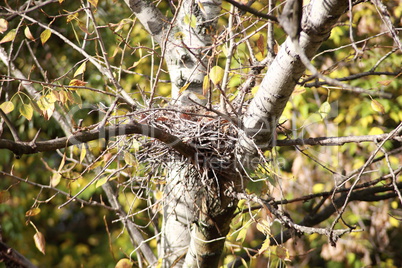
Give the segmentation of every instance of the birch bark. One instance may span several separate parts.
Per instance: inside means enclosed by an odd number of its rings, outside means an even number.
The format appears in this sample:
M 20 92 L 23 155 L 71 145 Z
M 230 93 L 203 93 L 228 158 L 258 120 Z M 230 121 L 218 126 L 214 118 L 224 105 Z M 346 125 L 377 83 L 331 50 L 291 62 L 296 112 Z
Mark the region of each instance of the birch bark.
M 179 161 L 173 162 L 167 176 L 167 183 L 165 194 L 163 237 L 163 245 L 160 253 L 163 258 L 163 267 L 217 267 L 235 207 L 236 201 L 225 198 L 224 192 L 230 187 L 238 188 L 238 176 L 226 171 L 212 175 L 208 168 L 202 175 L 188 164 Z M 161 46 L 168 68 L 172 85 L 172 104 L 177 105 L 190 105 L 194 102 L 204 103 L 203 99 L 199 97 L 202 93 L 202 84 L 208 69 L 208 52 L 211 48 L 216 21 L 220 11 L 221 2 L 206 0 L 194 1 L 188 0 L 182 1 L 172 21 L 168 21 L 152 4 L 139 0 L 125 0 L 138 19 Z M 256 154 L 260 150 L 266 150 L 275 145 L 274 135 L 277 123 L 296 84 L 304 72 L 305 68 L 295 51 L 290 38 L 288 38 L 268 70 L 255 97 L 251 102 L 243 119 L 244 131 L 238 143 L 238 153 L 243 157 Z M 313 0 L 304 9 L 302 32 L 300 38 L 300 46 L 306 55 L 311 58 L 323 42 L 329 37 L 331 29 L 349 5 L 347 0 Z M 211 184 L 205 189 L 205 179 Z M 180 92 L 184 86 L 186 91 Z

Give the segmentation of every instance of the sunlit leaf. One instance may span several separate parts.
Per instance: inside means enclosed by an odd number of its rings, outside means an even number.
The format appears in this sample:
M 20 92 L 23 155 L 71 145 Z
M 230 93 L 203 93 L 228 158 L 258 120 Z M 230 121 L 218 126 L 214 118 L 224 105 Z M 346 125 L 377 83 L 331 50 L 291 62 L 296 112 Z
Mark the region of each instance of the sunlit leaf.
M 67 23 L 68 23 L 76 19 L 78 19 L 78 14 L 79 16 L 78 12 L 74 12 L 76 13 L 70 14 L 67 16 Z
M 80 159 L 80 163 L 82 163 L 85 158 L 87 151 L 86 146 L 87 145 L 83 143 L 81 146 Z
M 37 207 L 35 208 L 33 208 L 27 211 L 25 214 L 26 217 L 31 217 L 37 215 L 41 212 L 41 209 Z
M 239 232 L 237 236 L 236 241 L 240 241 L 243 242 L 247 234 L 248 228 L 244 227 L 239 231 Z
M 322 119 L 325 119 L 327 117 L 331 110 L 331 106 L 330 105 L 327 101 L 323 103 L 322 104 L 319 109 L 319 114 L 321 115 Z
M 62 177 L 60 173 L 56 172 L 54 173 L 53 174 L 53 175 L 50 180 L 50 185 L 51 187 L 55 187 L 60 183 L 61 179 L 61 177 Z
M 376 82 L 384 86 L 388 86 L 392 81 L 393 80 L 386 80 L 382 81 L 380 81 Z
M 135 159 L 134 155 L 126 151 L 125 153 L 124 151 L 124 159 L 126 164 L 130 166 L 136 166 L 137 164 L 136 157 Z
M 86 61 L 84 61 L 78 68 L 75 72 L 73 76 L 75 77 L 79 75 L 84 73 L 86 69 Z
M 33 107 L 29 104 L 23 104 L 20 108 L 19 110 L 22 115 L 28 120 L 30 121 L 32 119 L 33 113 Z
M 260 249 L 259 248 L 258 254 L 261 254 L 265 252 L 270 246 L 270 237 L 267 237 L 264 241 Z
M 384 134 L 384 132 L 381 128 L 377 127 L 371 127 L 369 132 L 368 135 L 379 135 Z
M 76 79 L 72 79 L 69 84 L 69 86 L 84 86 L 88 83 L 83 81 L 82 80 Z M 75 90 L 77 88 L 68 88 L 71 90 Z
M 14 104 L 10 101 L 5 101 L 7 102 L 3 102 L 0 106 L 0 109 L 2 109 L 4 113 L 8 114 L 9 113 L 14 110 Z
M 304 94 L 302 93 L 306 92 L 306 88 L 304 86 L 296 85 L 295 90 L 294 88 L 293 94 L 294 96 L 300 94 Z
M 89 3 L 95 7 L 97 7 L 98 3 L 98 0 L 88 0 Z
M 255 96 L 259 89 L 259 85 L 255 86 L 251 89 L 251 92 L 252 96 Z
M 34 241 L 36 246 L 39 251 L 45 255 L 45 247 L 46 243 L 44 235 L 41 232 L 37 232 L 34 236 Z
M 382 114 L 386 113 L 385 112 L 384 106 L 381 103 L 376 100 L 372 99 L 371 104 L 372 109 L 377 112 Z
M 0 204 L 3 203 L 8 202 L 6 201 L 10 200 L 11 196 L 9 192 L 10 191 L 2 190 L 4 191 L 0 191 Z
M 0 40 L 0 44 L 12 41 L 15 39 L 16 35 L 16 29 L 13 29 L 11 30 Z
M 208 76 L 204 76 L 203 83 L 203 95 L 206 95 L 208 91 L 210 88 L 210 80 Z
M 107 176 L 103 176 L 103 177 L 97 180 L 95 184 L 95 188 L 97 188 L 103 185 L 108 181 L 108 177 Z
M 197 23 L 197 18 L 192 14 L 190 14 L 192 15 L 186 14 L 183 19 L 185 24 L 190 25 L 190 27 L 195 28 Z
M 44 30 L 40 35 L 40 39 L 43 46 L 46 42 L 47 42 L 51 35 L 51 31 L 48 29 Z
M 190 83 L 185 84 L 183 87 L 180 88 L 179 92 L 182 93 L 183 92 L 189 87 Z
M 130 268 L 134 265 L 133 264 L 129 259 L 125 258 L 121 259 L 120 259 L 116 265 L 115 268 Z
M 25 37 L 32 41 L 35 41 L 35 39 L 32 34 L 28 26 L 26 26 L 24 30 L 24 33 Z
M 0 32 L 1 34 L 5 32 L 6 30 L 7 32 L 8 26 L 8 21 L 3 18 L 0 18 Z
M 322 183 L 316 183 L 315 185 L 314 183 L 313 190 L 312 188 L 314 194 L 321 193 L 324 191 L 325 187 L 326 186 Z
M 222 80 L 224 75 L 224 69 L 219 66 L 215 66 L 213 67 L 212 67 L 209 73 L 209 76 L 213 84 L 215 85 L 219 84 Z
M 174 35 L 175 39 L 180 40 L 178 39 L 183 39 L 185 36 L 186 35 L 182 32 L 176 32 Z

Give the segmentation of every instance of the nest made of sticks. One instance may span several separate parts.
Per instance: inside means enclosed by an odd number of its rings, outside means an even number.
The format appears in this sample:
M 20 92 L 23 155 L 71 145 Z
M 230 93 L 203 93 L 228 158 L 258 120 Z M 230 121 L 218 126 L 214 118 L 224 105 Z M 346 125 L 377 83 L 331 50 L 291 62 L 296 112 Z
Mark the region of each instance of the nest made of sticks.
M 236 142 L 238 139 L 238 127 L 235 120 L 229 116 L 223 115 L 218 112 L 192 106 L 187 107 L 182 107 L 180 110 L 168 108 L 153 109 L 141 112 L 139 122 L 158 128 L 168 133 L 177 137 L 185 143 L 190 145 L 197 150 L 198 158 L 208 159 L 208 161 L 214 161 L 214 164 L 224 164 L 231 163 L 233 160 Z M 161 154 L 169 154 L 173 157 L 177 156 L 177 152 L 167 146 L 161 142 L 151 142 L 147 147 L 149 155 L 157 155 L 159 159 Z M 157 161 L 156 156 L 152 161 Z

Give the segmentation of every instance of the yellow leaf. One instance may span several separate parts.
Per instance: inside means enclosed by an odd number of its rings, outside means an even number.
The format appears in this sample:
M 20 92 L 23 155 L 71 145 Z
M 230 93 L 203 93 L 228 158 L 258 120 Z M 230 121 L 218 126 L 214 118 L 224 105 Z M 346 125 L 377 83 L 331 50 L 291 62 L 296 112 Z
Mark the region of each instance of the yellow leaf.
M 323 120 L 324 119 L 328 116 L 328 115 L 331 110 L 331 106 L 330 106 L 329 102 L 325 101 L 327 102 L 322 103 L 322 104 L 319 109 L 319 112 Z
M 0 105 L 0 109 L 2 109 L 4 113 L 8 114 L 9 113 L 14 110 L 14 105 L 11 101 L 7 101 L 5 102 Z
M 3 203 L 7 202 L 11 197 L 10 193 L 8 191 L 4 190 L 2 191 L 0 191 L 0 204 Z
M 36 207 L 38 208 L 33 208 L 27 211 L 25 215 L 27 217 L 29 217 L 37 215 L 41 212 L 40 208 Z
M 82 163 L 86 155 L 87 151 L 85 143 L 83 143 L 81 147 L 80 158 L 80 163 Z
M 163 192 L 158 190 L 154 193 L 155 200 L 156 199 L 157 200 L 161 200 L 163 196 Z
M 398 228 L 400 224 L 400 221 L 393 217 L 389 217 L 389 221 L 391 225 L 392 226 L 396 228 Z
M 75 13 L 71 14 L 70 13 L 67 17 L 67 23 L 71 22 L 72 21 L 77 19 L 78 17 L 78 12 Z
M 204 76 L 203 85 L 203 95 L 206 95 L 210 87 L 210 80 L 208 76 Z
M 281 246 L 277 246 L 276 249 L 276 254 L 279 258 L 283 260 L 287 261 L 291 260 L 289 258 L 289 253 L 287 249 Z
M 125 153 L 124 151 L 124 159 L 127 165 L 132 166 L 136 166 L 137 162 L 136 163 L 136 158 L 130 153 L 126 151 Z
M 318 184 L 314 184 L 313 188 L 313 192 L 314 194 L 323 192 L 325 188 L 325 185 L 321 183 L 316 183 Z
M 304 86 L 296 85 L 295 90 L 294 88 L 293 95 L 296 95 L 301 94 L 305 92 L 306 92 L 306 88 Z
M 25 37 L 29 39 L 30 40 L 34 41 L 35 39 L 32 34 L 28 26 L 26 26 L 24 30 Z
M 86 61 L 82 63 L 75 72 L 73 76 L 74 77 L 78 76 L 79 75 L 84 73 L 86 69 Z
M 0 32 L 1 34 L 5 32 L 6 30 L 7 32 L 8 26 L 8 21 L 3 18 L 0 18 Z
M 107 182 L 108 181 L 108 177 L 107 176 L 103 176 L 103 177 L 97 180 L 95 184 L 95 188 L 97 188 L 101 186 Z
M 185 36 L 186 35 L 182 32 L 176 32 L 174 35 L 175 39 L 180 40 L 178 39 L 183 39 Z
M 379 135 L 384 134 L 384 132 L 381 128 L 377 127 L 372 127 L 369 132 L 368 135 Z
M 76 79 L 72 79 L 69 84 L 69 86 L 84 86 L 88 83 L 83 81 L 82 80 Z M 75 90 L 77 88 L 68 88 L 71 90 Z
M 239 232 L 237 236 L 236 241 L 240 241 L 243 242 L 247 234 L 248 230 L 248 228 L 244 227 L 239 231 Z
M 255 96 L 259 89 L 259 84 L 258 86 L 254 86 L 251 90 L 252 97 L 253 96 Z
M 116 265 L 115 268 L 130 268 L 134 265 L 133 264 L 129 259 L 125 258 L 121 259 L 120 259 Z
M 377 112 L 382 114 L 386 113 L 385 112 L 384 106 L 381 103 L 376 100 L 372 99 L 371 104 L 372 109 Z
M 392 81 L 393 80 L 386 80 L 382 81 L 380 81 L 376 82 L 384 86 L 388 86 Z
M 190 25 L 190 27 L 194 28 L 196 27 L 197 19 L 192 13 L 191 17 L 189 14 L 187 14 L 185 15 L 183 20 L 185 24 Z
M 222 81 L 224 73 L 224 69 L 219 66 L 215 66 L 213 67 L 212 67 L 209 73 L 209 76 L 213 84 L 216 85 L 220 83 Z
M 0 40 L 0 44 L 12 41 L 15 39 L 16 35 L 16 29 L 13 29 L 11 30 Z
M 57 172 L 55 173 L 54 173 L 50 180 L 50 185 L 51 187 L 55 187 L 60 183 L 61 179 L 61 174 Z
M 44 235 L 40 232 L 38 232 L 34 235 L 33 239 L 34 237 L 35 244 L 39 251 L 45 255 L 45 247 L 46 243 Z
M 189 87 L 190 83 L 185 84 L 183 87 L 180 88 L 179 92 L 182 93 L 183 92 Z
M 23 104 L 20 108 L 19 110 L 22 115 L 28 120 L 30 121 L 32 119 L 33 113 L 33 107 L 31 105 L 27 104 Z
M 43 46 L 46 42 L 47 42 L 51 35 L 51 31 L 48 29 L 44 30 L 40 35 L 40 39 Z
M 260 249 L 259 248 L 258 254 L 261 254 L 265 252 L 270 246 L 270 239 L 268 236 L 263 243 Z
M 88 0 L 89 3 L 95 7 L 97 7 L 98 3 L 98 0 Z

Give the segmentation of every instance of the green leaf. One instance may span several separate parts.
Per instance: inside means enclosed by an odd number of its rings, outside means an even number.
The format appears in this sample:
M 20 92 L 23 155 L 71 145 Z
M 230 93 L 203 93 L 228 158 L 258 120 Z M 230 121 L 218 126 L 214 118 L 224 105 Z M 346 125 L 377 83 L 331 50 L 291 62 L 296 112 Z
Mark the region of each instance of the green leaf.
M 213 66 L 210 71 L 209 76 L 213 84 L 216 85 L 220 83 L 222 81 L 224 73 L 224 69 L 219 66 Z
M 95 188 L 97 188 L 101 186 L 107 182 L 108 181 L 108 177 L 107 176 L 103 176 L 103 177 L 97 180 L 95 184 Z
M 186 14 L 184 17 L 184 23 L 188 25 L 190 25 L 190 27 L 195 28 L 197 23 L 197 18 L 193 15 L 189 16 L 191 15 Z
M 48 29 L 44 30 L 40 35 L 40 39 L 43 46 L 46 42 L 47 42 L 51 35 L 51 31 Z
M 323 103 L 322 104 L 319 109 L 319 114 L 321 115 L 322 119 L 325 119 L 327 117 L 331 110 L 331 106 L 330 105 L 327 101 Z
M 124 159 L 127 165 L 131 166 L 135 166 L 137 165 L 136 158 L 130 153 L 126 151 L 125 153 L 124 151 Z
M 377 112 L 382 114 L 386 113 L 385 112 L 384 106 L 381 103 L 376 100 L 372 99 L 371 104 L 372 109 Z
M 12 41 L 15 39 L 16 35 L 16 29 L 13 29 L 11 30 L 0 40 L 0 44 Z
M 0 105 L 0 109 L 2 109 L 4 113 L 8 114 L 9 113 L 14 110 L 14 105 L 11 101 L 7 101 L 5 102 Z
M 259 248 L 258 254 L 261 254 L 265 252 L 270 246 L 270 237 L 267 237 L 264 241 L 260 249 Z
M 21 106 L 19 110 L 20 112 L 26 119 L 30 121 L 32 119 L 33 113 L 33 107 L 29 104 L 23 104 L 22 107 Z

